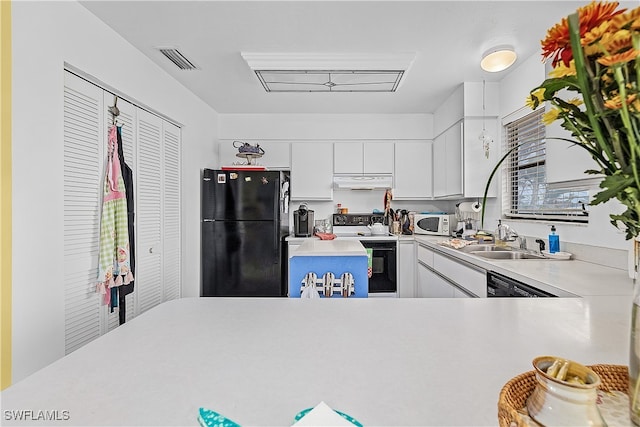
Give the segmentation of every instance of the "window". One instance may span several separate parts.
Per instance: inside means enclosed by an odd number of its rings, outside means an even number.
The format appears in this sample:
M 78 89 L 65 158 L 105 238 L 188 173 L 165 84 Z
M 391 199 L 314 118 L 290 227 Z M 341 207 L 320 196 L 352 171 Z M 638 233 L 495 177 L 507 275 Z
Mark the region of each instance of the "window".
M 503 203 L 503 211 L 505 216 L 514 218 L 551 219 L 579 222 L 588 222 L 588 213 L 585 207 L 588 203 L 588 189 L 586 185 L 571 186 L 567 185 L 551 185 L 546 183 L 546 128 L 541 119 L 545 109 L 541 108 L 519 119 L 505 125 L 505 151 L 514 150 L 505 161 L 503 173 L 504 196 Z

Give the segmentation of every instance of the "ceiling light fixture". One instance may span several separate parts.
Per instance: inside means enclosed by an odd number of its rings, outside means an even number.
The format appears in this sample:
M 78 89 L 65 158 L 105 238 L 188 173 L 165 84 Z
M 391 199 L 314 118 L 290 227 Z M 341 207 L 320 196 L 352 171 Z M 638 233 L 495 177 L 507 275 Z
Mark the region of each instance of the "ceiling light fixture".
M 283 53 L 244 53 L 240 53 L 249 66 L 255 73 L 266 92 L 394 92 L 398 89 L 402 79 L 415 58 L 415 54 L 364 54 L 360 53 L 344 54 L 321 53 L 317 54 Z
M 517 59 L 517 55 L 513 47 L 506 45 L 492 47 L 482 55 L 482 59 L 480 64 L 482 69 L 489 72 L 497 72 L 502 71 L 510 67 Z

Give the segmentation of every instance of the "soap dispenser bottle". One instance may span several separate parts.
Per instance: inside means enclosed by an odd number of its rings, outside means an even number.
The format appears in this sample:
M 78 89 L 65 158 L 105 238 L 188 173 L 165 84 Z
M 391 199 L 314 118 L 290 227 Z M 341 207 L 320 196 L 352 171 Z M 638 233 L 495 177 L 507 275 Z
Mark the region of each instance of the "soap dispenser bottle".
M 556 229 L 554 224 L 551 227 L 551 234 L 548 236 L 549 240 L 549 253 L 554 254 L 552 253 L 556 253 L 560 251 L 560 246 L 559 237 L 556 233 Z

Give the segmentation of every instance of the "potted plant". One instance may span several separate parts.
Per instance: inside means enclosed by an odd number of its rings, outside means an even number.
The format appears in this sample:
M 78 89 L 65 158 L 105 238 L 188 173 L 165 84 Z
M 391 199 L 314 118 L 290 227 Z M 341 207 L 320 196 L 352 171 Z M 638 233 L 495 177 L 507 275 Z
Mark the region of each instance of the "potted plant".
M 589 204 L 594 205 L 616 198 L 626 209 L 623 213 L 610 215 L 612 225 L 626 231 L 626 238 L 634 242 L 635 266 L 634 283 L 640 254 L 640 108 L 640 6 L 632 10 L 619 9 L 619 2 L 594 2 L 582 7 L 549 29 L 541 43 L 543 60 L 551 60 L 552 70 L 548 78 L 530 92 L 527 103 L 533 110 L 545 102 L 548 108 L 543 117 L 546 125 L 557 120 L 571 135 L 572 139 L 563 139 L 587 150 L 595 162 L 595 168 L 584 172 L 601 176 L 600 189 Z M 640 425 L 640 383 L 638 376 L 640 360 L 640 317 L 637 313 L 640 305 L 640 294 L 634 289 L 631 339 L 630 388 L 631 418 L 636 425 Z M 500 165 L 517 146 L 504 155 L 490 176 L 485 192 L 485 199 L 491 180 Z

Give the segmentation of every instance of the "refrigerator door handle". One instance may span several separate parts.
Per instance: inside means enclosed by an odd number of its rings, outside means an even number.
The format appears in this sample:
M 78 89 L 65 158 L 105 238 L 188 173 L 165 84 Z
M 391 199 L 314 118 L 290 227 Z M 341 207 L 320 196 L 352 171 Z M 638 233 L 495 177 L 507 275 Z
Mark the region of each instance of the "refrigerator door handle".
M 215 220 L 213 219 L 203 219 L 203 222 L 215 222 Z
M 280 215 L 279 217 L 280 209 L 280 202 L 278 199 L 278 202 L 273 204 L 274 215 L 273 220 L 274 225 L 273 250 L 277 253 L 280 241 Z M 276 258 L 275 264 L 279 262 Z

